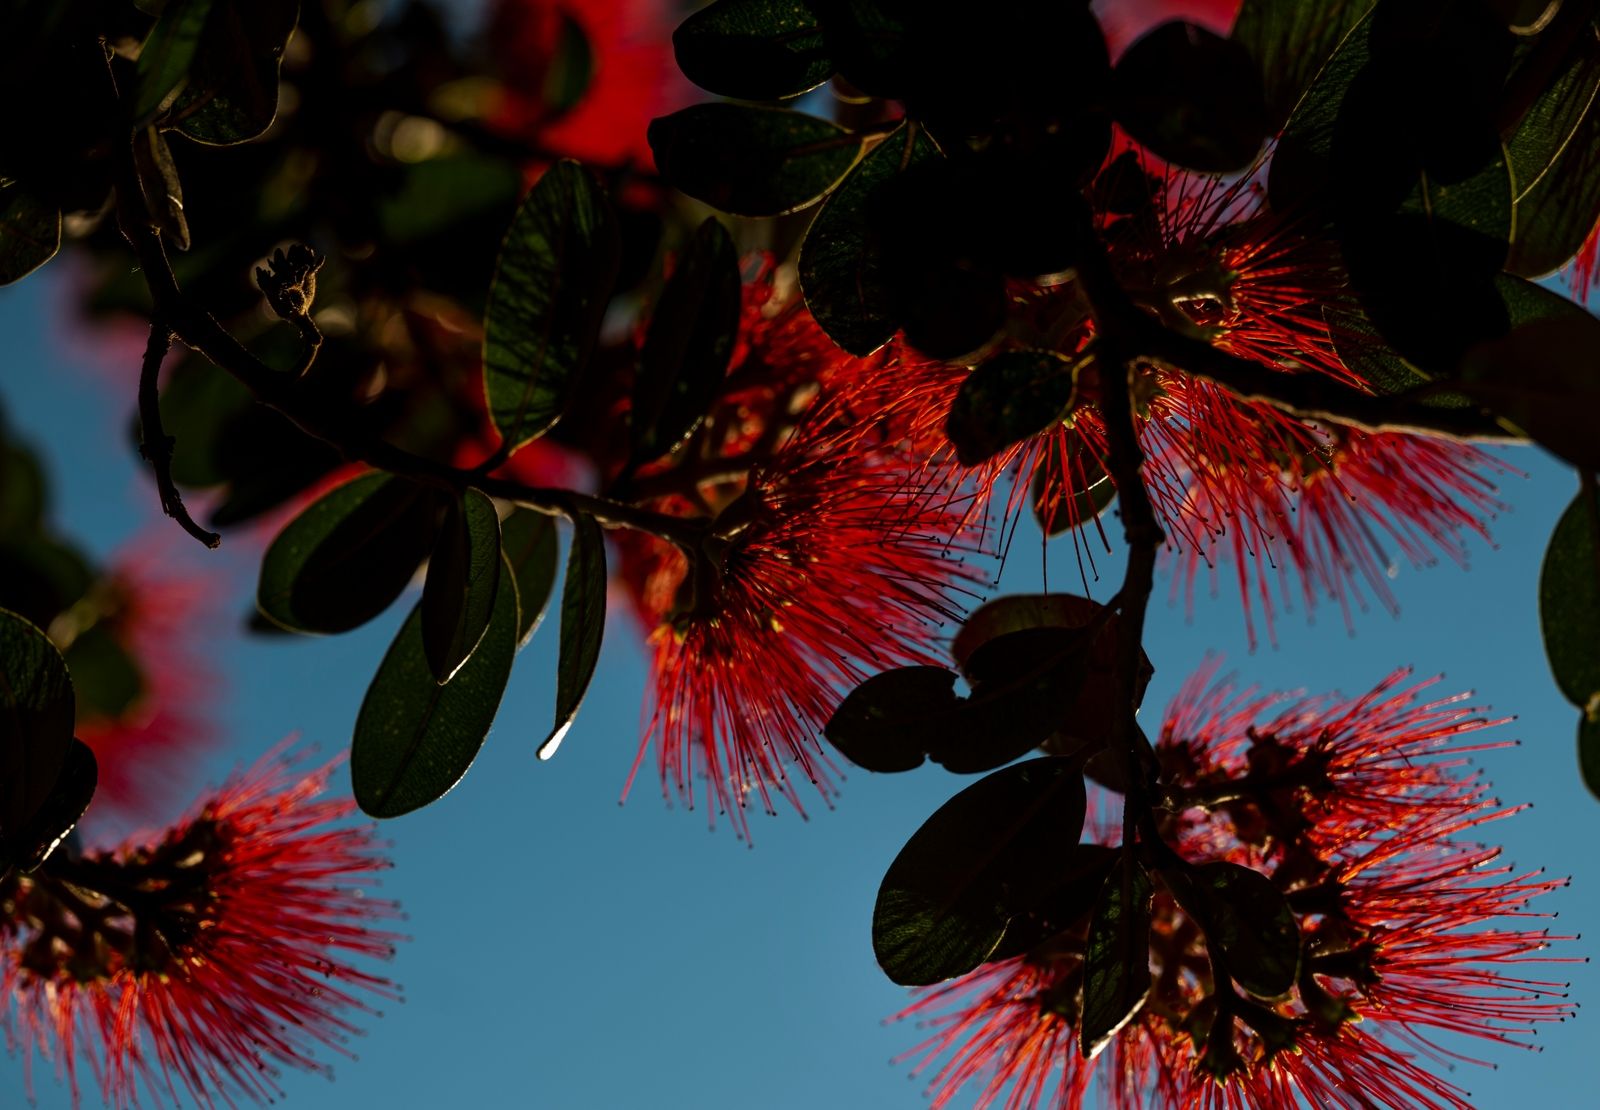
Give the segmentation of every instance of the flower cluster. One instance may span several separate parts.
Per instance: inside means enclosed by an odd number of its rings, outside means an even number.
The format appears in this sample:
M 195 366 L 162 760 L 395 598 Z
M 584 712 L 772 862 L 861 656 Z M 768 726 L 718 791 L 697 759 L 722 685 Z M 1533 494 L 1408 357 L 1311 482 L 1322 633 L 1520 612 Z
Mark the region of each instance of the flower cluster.
M 1374 1110 L 1465 1110 L 1464 1092 L 1425 1069 L 1419 1061 L 1472 1059 L 1438 1041 L 1443 1034 L 1521 1045 L 1539 1023 L 1562 1020 L 1574 1012 L 1559 983 L 1523 973 L 1557 938 L 1527 923 L 1533 899 L 1565 884 L 1538 872 L 1520 873 L 1469 839 L 1479 827 L 1517 811 L 1498 802 L 1470 764 L 1470 753 L 1497 746 L 1476 735 L 1489 721 L 1457 698 L 1428 701 L 1402 670 L 1361 698 L 1288 699 L 1216 682 L 1210 667 L 1184 686 L 1154 746 L 1167 792 L 1159 818 L 1132 849 L 1158 879 L 1149 905 L 1151 989 L 1104 1051 L 1086 1060 L 1078 1051 L 1076 1027 L 1083 1011 L 1086 921 L 1060 922 L 1062 933 L 1030 950 L 926 993 L 902 1014 L 930 1020 L 936 1032 L 914 1053 L 918 1070 L 934 1067 L 931 1088 L 937 1107 L 970 1082 L 981 1086 L 979 1105 L 1079 1107 L 1095 1081 L 1111 1106 L 1279 1110 L 1311 1106 Z M 1230 958 L 1268 940 L 1229 932 L 1241 911 L 1202 895 L 1208 876 L 1233 866 L 1265 877 L 1293 920 L 1294 954 L 1276 993 L 1258 993 L 1259 969 Z
M 279 748 L 217 792 L 158 839 L 70 859 L 58 852 L 41 871 L 0 879 L 0 983 L 10 1006 L 4 1020 L 11 1042 L 51 1060 L 79 1098 L 79 1068 L 86 1065 L 110 1106 L 137 1106 L 142 1089 L 158 1102 L 184 1092 L 200 1106 L 233 1105 L 234 1096 L 266 1102 L 281 1094 L 276 1076 L 283 1067 L 328 1071 L 313 1055 L 318 1045 L 341 1053 L 374 998 L 397 998 L 393 984 L 358 967 L 357 960 L 389 958 L 398 937 L 378 924 L 398 916 L 394 904 L 367 896 L 376 872 L 386 867 L 370 828 L 340 824 L 355 808 L 350 801 L 321 798 L 336 764 L 303 771 Z

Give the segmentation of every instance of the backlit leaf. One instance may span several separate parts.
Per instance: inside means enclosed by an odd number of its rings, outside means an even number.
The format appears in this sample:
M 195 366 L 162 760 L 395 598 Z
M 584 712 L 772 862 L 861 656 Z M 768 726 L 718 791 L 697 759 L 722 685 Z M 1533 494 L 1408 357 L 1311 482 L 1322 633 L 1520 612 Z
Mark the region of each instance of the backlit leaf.
M 1552 673 L 1565 698 L 1585 712 L 1600 710 L 1600 635 L 1595 631 L 1600 628 L 1600 498 L 1587 486 L 1566 509 L 1556 526 L 1544 556 L 1538 587 L 1542 636 Z
M 717 0 L 690 15 L 674 32 L 673 43 L 677 62 L 684 75 L 700 87 L 719 95 L 750 100 L 780 99 L 799 95 L 821 84 L 833 73 L 833 64 L 824 47 L 823 34 L 815 15 L 805 0 Z
M 42 631 L 15 613 L 0 608 L 0 834 L 8 843 L 17 840 L 49 799 L 65 765 L 73 739 L 75 700 L 70 675 L 60 653 Z
M 552 592 L 559 554 L 558 533 L 552 517 L 523 508 L 515 508 L 501 523 L 502 550 L 516 580 L 519 604 L 518 647 L 529 641 L 542 619 Z
M 554 755 L 574 721 L 594 673 L 599 656 L 605 623 L 607 583 L 604 538 L 599 524 L 588 514 L 578 514 L 574 523 L 574 534 L 563 586 L 555 722 L 551 732 L 537 752 L 540 759 L 549 759 Z
M 448 682 L 477 646 L 488 626 L 495 602 L 502 561 L 500 523 L 493 502 L 480 491 L 468 489 L 461 500 L 450 502 L 435 543 L 421 602 L 421 616 L 424 653 L 434 677 L 441 684 Z
M 1085 982 L 1079 1040 L 1083 1057 L 1093 1058 L 1138 1011 L 1150 992 L 1151 978 L 1149 962 L 1152 885 L 1148 874 L 1132 855 L 1126 853 L 1107 878 L 1091 919 L 1085 957 Z

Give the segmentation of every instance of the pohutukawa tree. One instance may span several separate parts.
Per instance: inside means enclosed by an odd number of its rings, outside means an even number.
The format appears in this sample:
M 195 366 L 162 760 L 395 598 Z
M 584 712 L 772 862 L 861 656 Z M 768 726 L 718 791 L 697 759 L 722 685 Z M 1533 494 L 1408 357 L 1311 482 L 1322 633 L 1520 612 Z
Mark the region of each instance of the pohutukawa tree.
M 905 0 L 715 0 L 705 5 L 497 0 L 482 38 L 454 36 L 421 4 L 382 20 L 344 0 L 4 0 L 0 5 L 0 282 L 18 281 L 64 248 L 80 254 L 84 311 L 147 326 L 133 406 L 156 503 L 175 527 L 102 569 L 54 529 L 24 428 L 0 441 L 0 968 L 11 1042 L 119 1106 L 184 1094 L 200 1105 L 274 1097 L 279 1068 L 320 1068 L 392 986 L 368 961 L 392 954 L 392 904 L 360 895 L 383 860 L 351 810 L 390 820 L 434 802 L 467 773 L 564 565 L 550 759 L 573 724 L 600 657 L 609 583 L 632 604 L 654 671 L 634 770 L 748 838 L 751 808 L 831 806 L 842 767 L 981 775 L 913 831 L 887 868 L 871 923 L 877 958 L 927 1029 L 908 1056 L 940 1105 L 962 1092 L 988 1106 L 1240 1107 L 1465 1108 L 1445 1054 L 1487 1055 L 1573 1013 L 1557 964 L 1583 957 L 1544 926 L 1541 897 L 1563 880 L 1503 865 L 1481 840 L 1519 807 L 1496 800 L 1468 757 L 1500 743 L 1486 714 L 1399 672 L 1362 697 L 1279 698 L 1202 668 L 1155 727 L 1136 719 L 1153 666 L 1182 666 L 1143 634 L 1154 584 L 1236 579 L 1249 636 L 1271 638 L 1284 606 L 1391 607 L 1390 565 L 1461 557 L 1497 510 L 1502 460 L 1479 445 L 1533 441 L 1574 467 L 1579 492 L 1551 539 L 1540 592 L 1550 667 L 1576 712 L 1580 770 L 1600 794 L 1600 441 L 1592 434 L 1600 324 L 1586 309 L 1600 216 L 1600 8 L 1594 0 L 1213 0 L 1151 5 L 1008 0 L 961 12 Z M 230 532 L 259 550 L 258 632 L 345 633 L 390 608 L 425 566 L 424 584 L 353 721 L 348 773 L 273 751 L 162 833 L 92 849 L 75 829 L 81 817 L 170 818 L 164 764 L 212 737 L 196 672 L 210 597 L 178 530 L 211 548 Z M 990 596 L 1025 517 L 1089 564 L 1126 559 L 1114 592 Z

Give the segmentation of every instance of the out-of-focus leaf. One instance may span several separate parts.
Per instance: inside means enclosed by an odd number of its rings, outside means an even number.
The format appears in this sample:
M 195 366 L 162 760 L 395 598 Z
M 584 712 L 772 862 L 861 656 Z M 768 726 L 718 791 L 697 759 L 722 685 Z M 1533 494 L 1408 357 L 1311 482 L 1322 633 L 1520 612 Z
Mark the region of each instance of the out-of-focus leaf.
M 104 625 L 98 624 L 85 629 L 73 638 L 63 655 L 73 682 L 79 719 L 118 719 L 134 707 L 146 688 L 143 674 L 137 662 Z
M 1085 793 L 1080 769 L 1070 760 L 1055 757 L 1034 760 L 998 771 L 962 791 L 935 812 L 906 844 L 888 870 L 879 891 L 873 921 L 873 946 L 879 962 L 890 979 L 902 985 L 927 985 L 967 973 L 991 957 L 1012 920 L 1035 909 L 1052 890 L 1056 874 L 1069 868 L 1085 814 Z
M 821 84 L 833 73 L 833 63 L 826 51 L 819 21 L 805 0 L 717 0 L 689 16 L 674 32 L 673 43 L 677 62 L 684 75 L 699 86 L 718 95 L 750 100 L 781 99 L 799 95 Z
M 47 498 L 44 474 L 32 452 L 3 438 L 5 433 L 0 428 L 0 536 L 10 539 L 33 533 L 39 529 Z
M 256 600 L 262 613 L 289 631 L 335 634 L 355 628 L 379 614 L 400 595 L 433 545 L 441 506 L 437 492 L 385 474 L 367 474 L 340 486 L 310 505 L 278 534 L 264 555 Z
M 500 523 L 493 502 L 479 491 L 468 489 L 461 501 L 449 504 L 431 556 L 421 604 L 421 617 L 424 655 L 437 682 L 446 684 L 468 658 L 486 632 L 496 601 L 501 563 Z
M 946 422 L 946 433 L 956 449 L 958 462 L 965 466 L 975 465 L 1058 422 L 1074 403 L 1077 375 L 1087 360 L 1070 358 L 1046 349 L 1008 350 L 983 361 L 961 384 Z
M 606 609 L 606 570 L 604 541 L 600 525 L 588 514 L 577 514 L 563 588 L 555 720 L 552 731 L 538 750 L 539 759 L 549 759 L 554 755 L 574 721 L 595 670 L 602 642 Z
M 42 631 L 15 613 L 0 609 L 0 836 L 8 846 L 19 839 L 50 797 L 60 777 L 73 741 L 75 706 L 74 693 L 68 670 L 59 652 Z M 14 863 L 23 853 L 18 849 L 8 849 Z
M 298 20 L 299 0 L 214 0 L 190 69 L 190 79 L 171 109 L 171 121 L 180 132 L 195 141 L 212 145 L 233 145 L 259 137 L 273 123 L 278 107 L 279 70 L 283 54 Z
M 697 105 L 651 122 L 647 136 L 659 170 L 670 183 L 688 195 L 722 211 L 743 216 L 773 216 L 795 211 L 814 203 L 835 186 L 855 162 L 863 147 L 863 138 L 827 120 L 786 110 L 720 103 Z
M 1600 718 L 1600 625 L 1600 498 L 1587 486 L 1563 513 L 1551 537 L 1542 564 L 1539 587 L 1541 628 L 1545 649 L 1553 675 L 1564 696 L 1581 710 Z
M 61 239 L 61 213 L 57 207 L 36 196 L 19 182 L 0 179 L 0 286 L 15 282 L 45 263 L 58 251 Z
M 562 416 L 594 349 L 606 304 L 615 283 L 620 257 L 619 227 L 608 198 L 590 174 L 575 162 L 561 161 L 544 174 L 519 209 L 503 244 L 485 315 L 484 374 L 491 417 L 504 440 L 514 448 L 544 433 Z
M 826 199 L 809 228 L 800 250 L 799 279 L 808 309 L 825 332 L 841 347 L 854 355 L 868 355 L 892 338 L 897 326 L 883 272 L 883 261 L 870 220 L 874 192 L 885 182 L 912 167 L 940 156 L 936 147 L 921 128 L 907 122 L 885 137 Z
M 698 425 L 724 379 L 738 330 L 741 308 L 741 280 L 737 253 L 729 234 L 715 218 L 703 221 L 690 246 L 677 261 L 652 315 L 639 358 L 638 372 L 632 392 L 631 419 L 632 460 L 645 463 L 670 450 Z
M 423 651 L 421 604 L 412 611 L 384 658 L 370 686 L 357 719 L 351 755 L 354 796 L 364 812 L 378 818 L 396 817 L 433 803 L 463 778 L 485 739 L 499 707 L 515 654 L 518 620 L 515 575 L 506 567 L 499 575 L 490 624 L 479 645 L 447 684 L 437 684 Z
M 1152 886 L 1149 876 L 1136 859 L 1126 853 L 1107 878 L 1091 919 L 1085 957 L 1085 981 L 1079 1039 L 1084 1058 L 1093 1058 L 1133 1018 L 1147 998 L 1151 985 L 1149 958 Z
M 377 210 L 379 225 L 386 239 L 397 244 L 408 244 L 446 234 L 468 220 L 500 211 L 513 212 L 523 182 L 516 167 L 500 159 L 470 152 L 441 156 L 405 166 L 397 191 L 378 199 Z
M 501 523 L 501 542 L 506 561 L 516 579 L 519 605 L 518 646 L 523 646 L 529 641 L 541 621 L 552 592 L 559 553 L 557 529 L 552 517 L 517 507 Z
M 1116 64 L 1114 86 L 1117 119 L 1134 139 L 1168 162 L 1208 173 L 1239 171 L 1251 165 L 1270 131 L 1260 72 L 1247 47 L 1191 23 L 1173 21 L 1161 25 L 1135 42 Z

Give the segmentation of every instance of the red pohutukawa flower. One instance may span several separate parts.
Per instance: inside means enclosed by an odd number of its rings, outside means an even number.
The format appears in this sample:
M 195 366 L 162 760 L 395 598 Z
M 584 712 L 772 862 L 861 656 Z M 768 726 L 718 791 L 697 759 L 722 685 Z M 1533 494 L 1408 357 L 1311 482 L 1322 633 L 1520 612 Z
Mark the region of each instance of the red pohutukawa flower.
M 387 867 L 369 826 L 341 825 L 355 808 L 351 801 L 321 797 L 336 764 L 303 771 L 279 748 L 225 786 L 159 839 L 72 859 L 56 857 L 32 876 L 14 875 L 0 884 L 0 944 L 9 1036 L 28 1053 L 51 1059 L 78 1099 L 79 1065 L 85 1061 L 107 1102 L 118 1108 L 137 1104 L 142 1094 L 177 1102 L 180 1089 L 201 1106 L 233 1105 L 236 1098 L 267 1102 L 282 1094 L 276 1077 L 284 1066 L 327 1072 L 313 1054 L 319 1045 L 345 1055 L 359 1015 L 372 1013 L 372 998 L 397 998 L 393 984 L 354 966 L 352 958 L 389 958 L 398 937 L 377 924 L 398 915 L 394 903 L 367 897 L 375 873 Z
M 179 549 L 164 528 L 160 533 L 143 536 L 113 557 L 111 569 L 77 608 L 62 616 L 74 643 L 81 636 L 108 636 L 138 672 L 121 678 L 96 671 L 118 700 L 116 707 L 96 704 L 79 692 L 77 735 L 96 752 L 98 780 L 91 826 L 110 818 L 128 824 L 149 823 L 169 811 L 183 782 L 182 768 L 217 739 L 213 716 L 220 681 L 195 630 L 204 627 L 217 602 L 217 579 L 189 561 L 187 548 Z M 95 650 L 86 640 L 78 650 Z M 86 660 L 82 665 L 93 668 L 98 660 Z
M 626 564 L 645 576 L 631 584 L 645 617 L 653 626 L 654 705 L 634 773 L 653 742 L 664 784 L 694 805 L 697 779 L 704 778 L 716 811 L 727 811 L 742 836 L 748 832 L 745 808 L 752 794 L 769 813 L 780 795 L 804 814 L 801 780 L 809 782 L 826 802 L 835 794 L 835 769 L 819 743 L 821 729 L 845 692 L 879 669 L 933 661 L 943 619 L 955 617 L 955 598 L 974 578 L 950 552 L 959 516 L 949 508 L 905 505 L 901 476 L 861 449 L 857 432 L 828 432 L 820 419 L 803 426 L 771 460 L 755 467 L 743 492 L 720 508 L 695 558 L 650 538 Z
M 1565 884 L 1540 873 L 1518 873 L 1469 839 L 1480 826 L 1517 812 L 1492 798 L 1468 755 L 1497 745 L 1475 735 L 1490 722 L 1459 698 L 1423 701 L 1426 682 L 1407 685 L 1408 671 L 1397 672 L 1364 697 L 1289 699 L 1211 682 L 1215 667 L 1204 670 L 1178 695 L 1155 747 L 1166 791 L 1153 843 L 1146 832 L 1135 850 L 1154 880 L 1150 912 L 1151 991 L 1101 1054 L 1083 1059 L 1075 1030 L 1083 1009 L 1087 908 L 1049 941 L 926 993 L 901 1015 L 929 1019 L 936 1031 L 915 1053 L 918 1071 L 934 1066 L 931 1091 L 938 1107 L 969 1083 L 982 1085 L 978 1105 L 1082 1107 L 1093 1082 L 1112 1106 L 1261 1110 L 1468 1110 L 1467 1094 L 1425 1065 L 1472 1059 L 1438 1040 L 1465 1037 L 1522 1046 L 1538 1024 L 1571 1016 L 1563 985 L 1524 973 L 1557 938 L 1528 924 L 1533 898 Z M 1229 963 L 1249 902 L 1284 905 L 1295 926 L 1272 994 L 1258 994 L 1248 955 Z M 1197 893 L 1219 869 L 1244 867 L 1263 877 L 1277 893 L 1208 898 Z M 1241 949 L 1273 946 L 1255 932 Z

